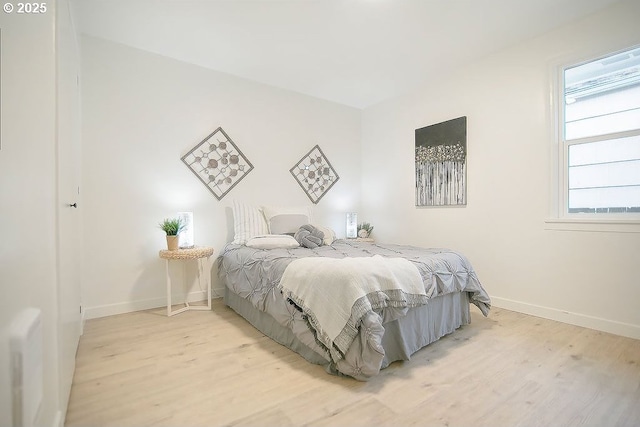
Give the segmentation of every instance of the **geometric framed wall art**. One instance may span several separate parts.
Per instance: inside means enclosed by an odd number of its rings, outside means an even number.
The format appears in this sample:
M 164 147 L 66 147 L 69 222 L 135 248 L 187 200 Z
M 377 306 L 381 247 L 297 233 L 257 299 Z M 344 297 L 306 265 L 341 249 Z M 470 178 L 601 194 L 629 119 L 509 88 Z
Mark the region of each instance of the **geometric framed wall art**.
M 416 206 L 443 206 L 466 205 L 467 199 L 466 165 L 467 157 L 467 135 L 466 116 L 454 119 L 415 130 L 415 199 Z
M 180 158 L 207 188 L 220 200 L 252 170 L 253 166 L 222 128 L 219 127 L 184 155 Z
M 293 166 L 290 171 L 296 181 L 315 205 L 340 178 L 318 145 L 316 145 Z

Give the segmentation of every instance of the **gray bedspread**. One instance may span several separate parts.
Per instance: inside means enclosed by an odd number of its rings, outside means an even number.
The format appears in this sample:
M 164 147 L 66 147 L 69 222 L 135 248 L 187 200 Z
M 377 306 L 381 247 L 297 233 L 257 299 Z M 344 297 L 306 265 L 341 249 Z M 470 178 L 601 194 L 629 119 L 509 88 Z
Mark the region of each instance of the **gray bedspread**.
M 456 292 L 467 292 L 471 303 L 475 304 L 486 317 L 490 308 L 490 298 L 482 286 L 471 264 L 462 254 L 446 249 L 427 249 L 403 245 L 377 244 L 352 240 L 337 240 L 333 244 L 310 249 L 302 247 L 293 249 L 258 249 L 228 243 L 218 259 L 218 273 L 222 282 L 230 291 L 251 303 L 258 310 L 270 314 L 282 326 L 289 327 L 303 343 L 326 359 L 328 372 L 345 374 L 360 380 L 366 380 L 379 373 L 385 353 L 381 343 L 385 324 L 407 314 L 407 308 L 389 307 L 369 312 L 361 319 L 360 332 L 343 358 L 336 360 L 322 344 L 309 338 L 307 322 L 299 322 L 305 317 L 293 305 L 285 301 L 278 289 L 278 284 L 286 268 L 293 260 L 304 257 L 329 257 L 333 258 L 382 256 L 392 258 L 403 258 L 409 260 L 418 268 L 424 284 L 426 294 L 429 298 Z

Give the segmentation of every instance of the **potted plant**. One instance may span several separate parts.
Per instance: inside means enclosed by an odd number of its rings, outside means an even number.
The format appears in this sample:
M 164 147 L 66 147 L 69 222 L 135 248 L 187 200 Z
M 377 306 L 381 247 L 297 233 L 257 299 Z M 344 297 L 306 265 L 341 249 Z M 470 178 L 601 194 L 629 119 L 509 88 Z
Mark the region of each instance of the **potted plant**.
M 181 218 L 168 218 L 160 222 L 159 227 L 166 233 L 167 245 L 168 250 L 174 250 L 178 249 L 179 241 L 178 236 L 180 232 L 184 229 L 186 225 Z
M 358 237 L 363 238 L 369 238 L 371 233 L 372 232 L 374 227 L 369 223 L 365 222 L 357 225 L 357 233 Z

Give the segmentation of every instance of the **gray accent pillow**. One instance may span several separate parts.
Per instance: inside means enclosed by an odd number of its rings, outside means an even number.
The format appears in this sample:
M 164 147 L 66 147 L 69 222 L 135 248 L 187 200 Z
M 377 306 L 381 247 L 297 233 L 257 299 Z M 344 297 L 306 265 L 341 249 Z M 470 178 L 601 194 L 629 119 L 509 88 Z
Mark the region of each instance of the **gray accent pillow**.
M 310 224 L 306 224 L 301 226 L 294 236 L 295 240 L 297 240 L 300 245 L 309 248 L 315 248 L 320 246 L 323 244 L 324 234 L 322 231 Z

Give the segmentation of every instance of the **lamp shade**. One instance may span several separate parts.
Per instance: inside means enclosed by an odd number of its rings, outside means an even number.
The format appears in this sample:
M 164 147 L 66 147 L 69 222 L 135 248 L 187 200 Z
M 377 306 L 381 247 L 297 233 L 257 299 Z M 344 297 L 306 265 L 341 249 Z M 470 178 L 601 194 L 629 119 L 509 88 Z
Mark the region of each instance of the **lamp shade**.
M 351 212 L 346 214 L 346 238 L 356 238 L 357 236 L 357 213 L 353 212 Z
M 178 218 L 186 225 L 183 229 L 179 234 L 179 248 L 190 248 L 194 247 L 194 236 L 193 213 L 191 212 L 178 212 L 177 214 Z

